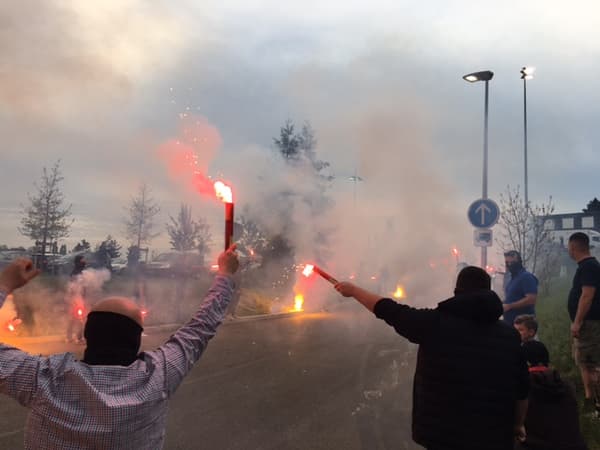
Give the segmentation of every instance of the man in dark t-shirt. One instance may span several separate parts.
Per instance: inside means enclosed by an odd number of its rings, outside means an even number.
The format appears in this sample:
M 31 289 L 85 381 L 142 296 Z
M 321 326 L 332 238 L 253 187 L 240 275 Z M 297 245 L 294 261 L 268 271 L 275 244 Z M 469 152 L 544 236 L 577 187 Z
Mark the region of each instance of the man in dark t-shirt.
M 573 339 L 573 352 L 575 360 L 581 371 L 586 400 L 594 401 L 596 414 L 600 415 L 600 380 L 598 374 L 600 367 L 600 264 L 597 259 L 590 255 L 589 238 L 585 233 L 577 232 L 570 236 L 568 246 L 569 254 L 578 264 L 568 299 L 568 310 L 572 322 L 571 331 Z

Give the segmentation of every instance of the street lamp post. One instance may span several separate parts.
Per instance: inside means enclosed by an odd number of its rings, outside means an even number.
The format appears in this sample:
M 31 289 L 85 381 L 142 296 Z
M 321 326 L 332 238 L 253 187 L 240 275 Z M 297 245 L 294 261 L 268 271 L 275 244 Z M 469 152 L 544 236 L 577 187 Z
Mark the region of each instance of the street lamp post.
M 356 208 L 357 192 L 357 182 L 362 182 L 363 180 L 364 179 L 357 175 L 357 171 L 355 168 L 354 173 L 354 175 L 349 177 L 348 176 L 348 180 L 353 182 L 354 186 L 353 191 L 353 202 L 354 208 Z
M 493 72 L 488 70 L 489 71 L 482 71 L 468 74 L 463 76 L 463 79 L 468 82 L 473 83 L 480 81 L 485 81 L 484 119 L 484 133 L 483 156 L 483 169 L 482 192 L 482 199 L 488 199 L 488 114 L 489 92 L 489 82 L 493 77 Z M 487 247 L 483 246 L 481 249 L 481 267 L 486 271 L 487 263 Z
M 523 67 L 520 72 L 521 74 L 521 78 L 523 81 L 523 93 L 524 121 L 524 197 L 525 207 L 529 209 L 528 184 L 528 150 L 527 145 L 528 141 L 527 134 L 527 80 L 533 79 L 533 74 L 536 68 L 530 67 Z

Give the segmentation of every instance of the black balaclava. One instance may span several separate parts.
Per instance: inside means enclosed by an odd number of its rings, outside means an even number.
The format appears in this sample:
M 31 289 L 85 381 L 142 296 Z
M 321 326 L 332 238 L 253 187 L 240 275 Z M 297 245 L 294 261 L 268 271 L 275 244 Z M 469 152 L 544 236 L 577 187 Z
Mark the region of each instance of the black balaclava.
M 115 365 L 128 366 L 136 360 L 141 342 L 142 327 L 132 319 L 124 315 L 112 312 L 94 311 L 88 315 L 84 333 L 87 344 L 84 354 L 83 362 L 92 365 Z
M 510 272 L 512 276 L 516 276 L 523 269 L 523 265 L 522 262 L 518 261 L 514 261 L 507 266 L 507 268 Z

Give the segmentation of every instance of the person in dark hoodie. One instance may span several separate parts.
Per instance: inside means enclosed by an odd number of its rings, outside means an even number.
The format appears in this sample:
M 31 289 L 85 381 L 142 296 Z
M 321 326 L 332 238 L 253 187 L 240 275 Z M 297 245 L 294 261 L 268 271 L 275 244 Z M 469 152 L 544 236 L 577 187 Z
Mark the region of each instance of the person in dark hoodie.
M 549 367 L 549 354 L 544 344 L 538 341 L 532 340 L 523 343 L 523 350 L 529 366 L 530 386 L 528 409 L 525 421 L 527 436 L 525 441 L 516 445 L 515 450 L 588 450 L 580 431 L 578 415 L 578 407 L 573 387 L 563 381 L 557 371 Z
M 463 269 L 458 275 L 454 297 L 442 302 L 434 309 L 416 309 L 370 292 L 348 282 L 337 283 L 336 288 L 344 297 L 353 297 L 408 340 L 419 345 L 413 390 L 412 432 L 414 441 L 430 450 L 513 450 L 516 439 L 525 439 L 524 419 L 526 411 L 529 378 L 518 332 L 512 327 L 499 320 L 503 312 L 502 301 L 490 288 L 491 280 L 488 274 L 480 268 L 470 266 Z

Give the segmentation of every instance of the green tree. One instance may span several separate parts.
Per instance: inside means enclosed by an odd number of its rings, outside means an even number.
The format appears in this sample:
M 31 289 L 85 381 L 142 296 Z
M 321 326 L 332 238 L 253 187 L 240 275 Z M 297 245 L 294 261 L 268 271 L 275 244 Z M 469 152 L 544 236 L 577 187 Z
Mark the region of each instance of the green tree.
M 91 245 L 87 240 L 83 239 L 82 238 L 81 242 L 77 243 L 73 249 L 72 251 L 75 252 L 88 251 L 91 249 Z
M 204 219 L 193 220 L 191 206 L 182 203 L 177 218 L 170 216 L 170 223 L 165 224 L 170 238 L 171 248 L 178 251 L 189 251 L 197 248 L 203 261 L 210 249 L 209 245 L 212 238 L 209 226 Z
M 42 175 L 40 182 L 34 184 L 37 190 L 36 194 L 28 194 L 29 205 L 23 208 L 23 217 L 21 221 L 21 225 L 18 229 L 20 233 L 36 241 L 36 245 L 40 247 L 43 261 L 48 245 L 61 238 L 68 237 L 73 220 L 68 219 L 71 215 L 71 205 L 65 205 L 65 196 L 61 189 L 61 184 L 64 179 L 61 173 L 60 160 L 58 160 L 51 169 L 43 168 Z
M 100 243 L 97 247 L 95 253 L 95 259 L 101 263 L 104 266 L 110 270 L 112 269 L 111 260 L 120 256 L 121 247 L 115 239 L 113 239 L 111 235 L 108 235 L 105 240 Z
M 185 204 L 181 204 L 179 213 L 177 217 L 169 216 L 171 222 L 166 224 L 166 228 L 170 239 L 171 249 L 179 251 L 188 251 L 194 249 L 197 245 L 197 241 L 200 231 L 200 226 L 192 217 L 191 207 Z
M 295 132 L 295 127 L 292 121 L 288 119 L 280 130 L 279 138 L 274 138 L 273 141 L 283 158 L 289 162 L 298 160 L 300 156 L 300 141 Z

